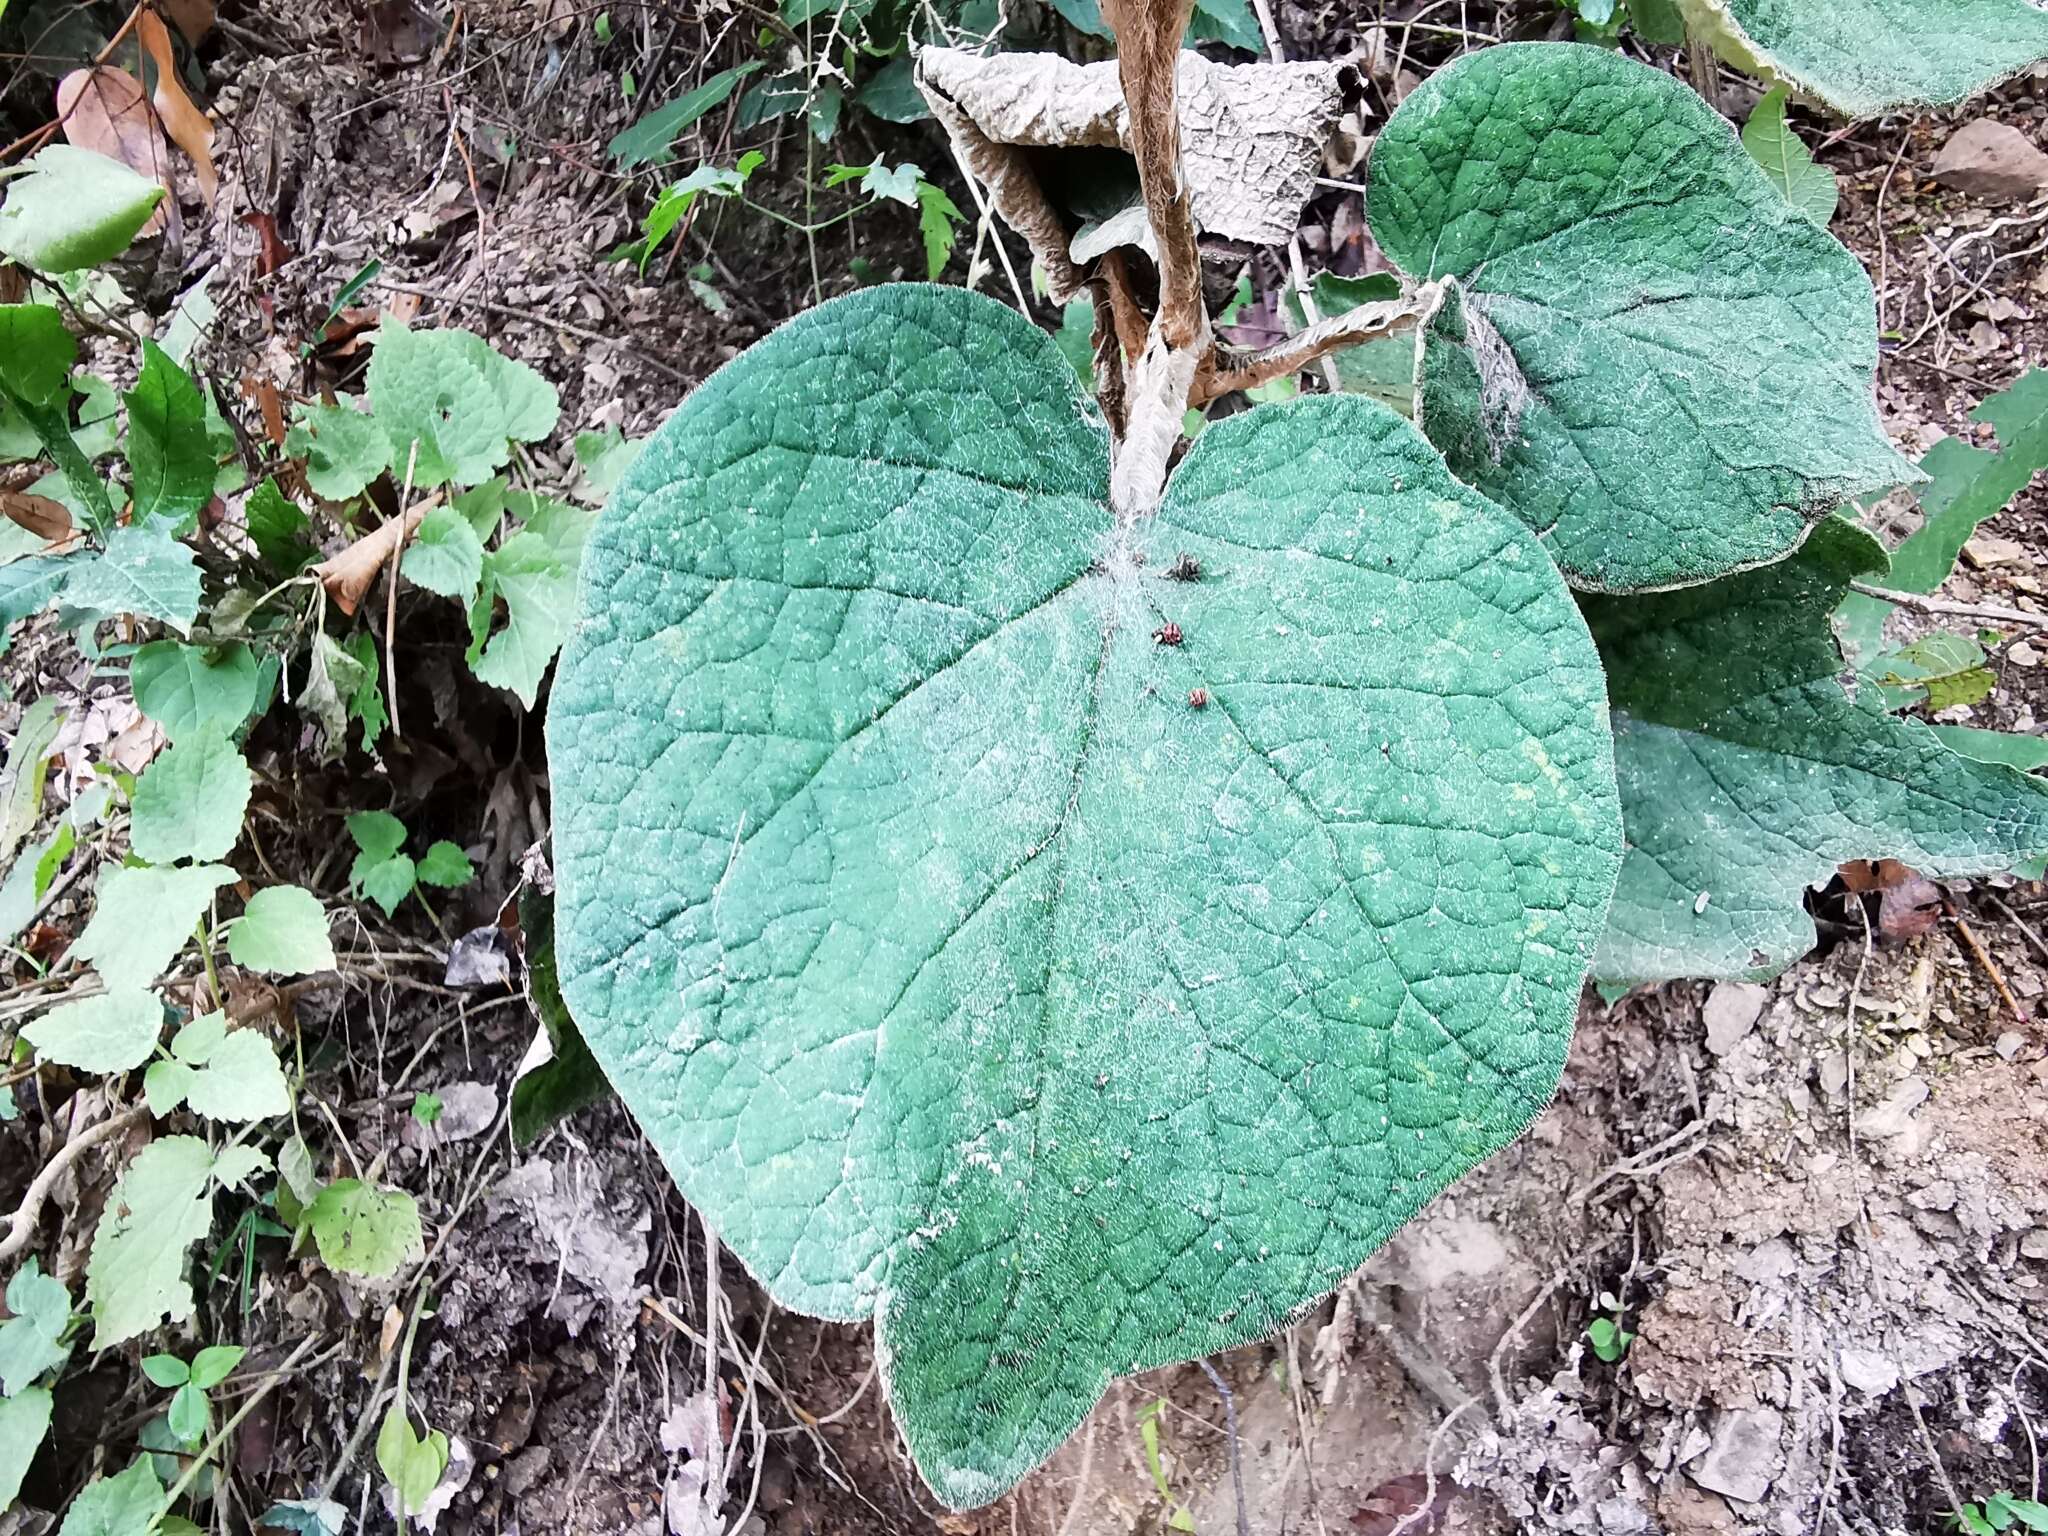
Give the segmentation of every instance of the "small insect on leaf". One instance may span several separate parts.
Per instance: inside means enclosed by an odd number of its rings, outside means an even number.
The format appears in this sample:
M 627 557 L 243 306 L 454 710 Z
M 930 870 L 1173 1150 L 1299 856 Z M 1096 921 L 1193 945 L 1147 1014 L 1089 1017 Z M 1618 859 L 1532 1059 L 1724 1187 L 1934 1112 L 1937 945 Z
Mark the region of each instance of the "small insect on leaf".
M 1153 632 L 1153 638 L 1160 645 L 1174 647 L 1181 646 L 1184 638 L 1183 632 L 1178 624 L 1168 620 L 1158 629 Z
M 1209 695 L 1206 689 L 1198 687 L 1191 690 L 1188 696 L 1188 704 L 1190 708 L 1197 710 L 1205 708 L 1209 701 Z
M 1184 582 L 1190 582 L 1198 580 L 1201 574 L 1201 565 L 1199 560 L 1185 552 L 1179 552 L 1164 573 L 1168 579 Z

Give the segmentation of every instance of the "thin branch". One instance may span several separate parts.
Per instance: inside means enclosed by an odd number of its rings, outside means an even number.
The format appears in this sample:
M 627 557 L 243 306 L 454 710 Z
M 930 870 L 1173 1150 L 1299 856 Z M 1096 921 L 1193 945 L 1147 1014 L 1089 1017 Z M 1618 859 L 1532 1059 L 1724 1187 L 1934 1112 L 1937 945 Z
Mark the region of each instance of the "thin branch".
M 2048 628 L 2048 615 L 2029 613 L 2016 609 L 1987 604 L 1961 602 L 1936 596 L 1895 590 L 1860 581 L 1851 581 L 1851 589 L 1861 594 L 1903 608 L 1929 614 L 1977 619 L 2029 628 Z
M 58 1179 L 83 1152 L 123 1132 L 148 1116 L 146 1107 L 138 1106 L 73 1136 L 51 1159 L 33 1180 L 12 1217 L 10 1227 L 4 1239 L 0 1239 L 0 1265 L 8 1262 L 27 1246 L 38 1222 L 41 1211 Z
M 1435 307 L 1438 288 L 1432 283 L 1413 296 L 1361 306 L 1319 322 L 1274 345 L 1233 359 L 1213 352 L 1207 368 L 1199 372 L 1189 405 L 1198 407 L 1231 392 L 1253 388 L 1279 377 L 1295 373 L 1347 346 L 1415 330 Z

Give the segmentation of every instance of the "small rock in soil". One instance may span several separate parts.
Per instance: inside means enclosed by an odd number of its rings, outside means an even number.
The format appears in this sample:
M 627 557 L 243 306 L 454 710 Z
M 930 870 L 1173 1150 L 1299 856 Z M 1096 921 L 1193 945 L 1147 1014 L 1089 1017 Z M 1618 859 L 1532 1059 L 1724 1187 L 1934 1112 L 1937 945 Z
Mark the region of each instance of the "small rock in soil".
M 1717 1056 L 1726 1055 L 1754 1028 L 1769 994 L 1766 988 L 1758 984 L 1742 982 L 1723 982 L 1714 987 L 1704 1006 L 1707 1048 Z
M 2025 548 L 2018 541 L 1989 535 L 1980 535 L 1966 541 L 1963 550 L 1964 557 L 1974 566 L 1980 569 L 2019 561 L 2025 558 Z
M 1711 1445 L 1691 1475 L 1695 1482 L 1708 1489 L 1745 1502 L 1761 1502 L 1782 1466 L 1781 1439 L 1784 1425 L 1783 1416 L 1776 1408 L 1730 1409 L 1718 1418 Z
M 2016 128 L 1985 118 L 1966 125 L 1950 138 L 1932 167 L 1932 178 L 1945 186 L 1993 201 L 2029 198 L 2048 187 L 2048 157 Z
M 1846 1347 L 1839 1354 L 1839 1370 L 1843 1381 L 1851 1387 L 1872 1395 L 1882 1395 L 1897 1386 L 1900 1376 L 1899 1368 L 1892 1360 L 1874 1351 Z

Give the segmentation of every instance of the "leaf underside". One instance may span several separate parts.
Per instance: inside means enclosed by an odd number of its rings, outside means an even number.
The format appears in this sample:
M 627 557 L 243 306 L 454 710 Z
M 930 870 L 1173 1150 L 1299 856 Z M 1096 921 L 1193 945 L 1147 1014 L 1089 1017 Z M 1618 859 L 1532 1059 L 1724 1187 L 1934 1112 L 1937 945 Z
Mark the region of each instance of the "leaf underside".
M 1596 591 L 1655 589 L 1701 581 L 1783 555 L 1841 501 L 1917 478 L 1886 440 L 1874 407 L 1875 313 L 1871 285 L 1853 255 L 1787 204 L 1724 121 L 1678 80 L 1594 46 L 1525 44 L 1487 48 L 1440 71 L 1405 101 L 1376 141 L 1370 173 L 1369 221 L 1385 253 L 1416 278 L 1454 278 L 1458 285 L 1425 333 L 1418 421 L 1458 474 L 1535 527 L 1573 586 Z
M 1618 777 L 1629 846 L 1594 974 L 1605 982 L 1773 976 L 1814 945 L 1816 934 L 1800 895 L 1849 859 L 1894 857 L 1931 876 L 1960 876 L 2004 870 L 2048 848 L 2048 782 L 1955 752 L 1922 722 L 1888 715 L 1878 689 L 1866 679 L 1851 698 L 1828 620 L 1853 578 L 1885 566 L 1881 545 L 1841 519 L 1828 519 L 1788 561 L 1684 591 L 1625 599 L 1587 598 L 1583 606 L 1609 671 Z
M 1959 104 L 2048 57 L 2048 14 L 2022 0 L 1739 0 L 1680 0 L 1694 31 L 1737 67 L 1778 79 L 1852 119 Z
M 836 1319 L 876 1318 L 883 1374 L 916 1461 L 941 1498 L 959 1508 L 996 1498 L 1071 1433 L 1114 1376 L 1263 1337 L 1314 1303 L 1437 1192 L 1521 1131 L 1553 1092 L 1618 857 L 1618 830 L 1598 664 L 1556 571 L 1515 521 L 1452 478 L 1413 429 L 1370 401 L 1329 397 L 1251 412 L 1212 427 L 1179 470 L 1157 519 L 1118 530 L 1107 508 L 1107 442 L 1050 339 L 1001 305 L 958 289 L 873 288 L 802 315 L 704 384 L 647 447 L 594 532 L 549 715 L 563 992 L 593 1051 L 693 1202 L 784 1305 Z M 1198 581 L 1166 575 L 1180 553 L 1200 561 Z

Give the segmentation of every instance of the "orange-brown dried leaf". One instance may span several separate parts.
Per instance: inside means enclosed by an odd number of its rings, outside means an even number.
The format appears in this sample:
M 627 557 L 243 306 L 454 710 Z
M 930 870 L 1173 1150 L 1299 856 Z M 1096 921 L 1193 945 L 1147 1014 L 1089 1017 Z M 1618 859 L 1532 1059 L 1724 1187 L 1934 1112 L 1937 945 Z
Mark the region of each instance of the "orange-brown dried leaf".
M 99 65 L 72 72 L 59 81 L 56 94 L 57 108 L 67 142 L 114 159 L 172 191 L 167 144 L 160 123 L 148 103 L 141 83 L 128 71 L 109 65 Z M 167 197 L 139 231 L 140 238 L 163 232 L 167 224 L 171 200 Z
M 202 197 L 210 208 L 218 191 L 218 177 L 211 153 L 213 125 L 190 99 L 178 74 L 173 45 L 164 21 L 153 12 L 144 10 L 137 19 L 137 38 L 155 66 L 154 109 L 172 141 L 192 159 Z
M 69 510 L 60 502 L 25 491 L 7 490 L 0 492 L 0 514 L 30 533 L 51 543 L 63 541 L 71 535 L 72 519 Z

